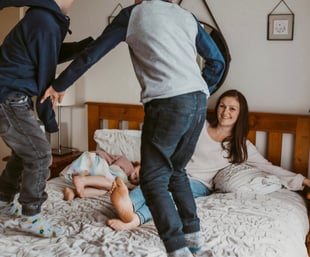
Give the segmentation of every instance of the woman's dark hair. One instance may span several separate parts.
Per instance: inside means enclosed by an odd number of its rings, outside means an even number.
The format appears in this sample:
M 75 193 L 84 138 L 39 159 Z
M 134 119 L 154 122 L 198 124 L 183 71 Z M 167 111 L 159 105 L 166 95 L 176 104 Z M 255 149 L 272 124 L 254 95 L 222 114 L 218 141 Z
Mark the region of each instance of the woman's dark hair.
M 247 137 L 249 130 L 249 114 L 248 105 L 246 99 L 243 94 L 236 90 L 232 89 L 225 92 L 218 98 L 215 108 L 215 118 L 210 124 L 213 128 L 217 127 L 218 123 L 217 111 L 221 100 L 225 97 L 234 97 L 238 101 L 240 106 L 240 110 L 239 115 L 234 126 L 232 130 L 232 134 L 226 138 L 222 141 L 222 145 L 223 149 L 227 151 L 228 155 L 227 158 L 230 159 L 231 163 L 241 163 L 247 160 L 248 156 L 247 148 L 246 143 Z

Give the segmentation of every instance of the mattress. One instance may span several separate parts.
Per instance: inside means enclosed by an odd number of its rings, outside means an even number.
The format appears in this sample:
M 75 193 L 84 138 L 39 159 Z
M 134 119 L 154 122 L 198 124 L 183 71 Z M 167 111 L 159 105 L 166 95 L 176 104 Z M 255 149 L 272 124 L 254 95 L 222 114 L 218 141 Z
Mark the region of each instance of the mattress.
M 126 257 L 130 256 L 139 257 L 166 257 L 165 249 L 159 237 L 153 222 L 151 221 L 135 229 L 124 231 L 114 231 L 105 224 L 108 219 L 118 217 L 110 201 L 109 193 L 99 197 L 85 199 L 77 198 L 72 201 L 63 201 L 63 189 L 66 184 L 62 176 L 48 181 L 46 190 L 49 196 L 47 201 L 42 205 L 42 212 L 51 223 L 60 227 L 64 230 L 64 234 L 56 238 L 40 238 L 18 231 L 17 227 L 18 221 L 4 216 L 0 216 L 0 256 L 5 257 L 17 256 L 22 257 L 84 257 L 89 256 Z M 196 199 L 198 214 L 201 220 L 201 228 L 204 240 L 203 251 L 213 257 L 304 257 L 308 256 L 305 244 L 305 238 L 309 228 L 306 208 L 302 198 L 296 193 L 285 189 L 281 189 L 273 193 L 262 195 L 247 193 L 214 193 L 209 196 Z M 207 256 L 202 253 L 196 256 Z

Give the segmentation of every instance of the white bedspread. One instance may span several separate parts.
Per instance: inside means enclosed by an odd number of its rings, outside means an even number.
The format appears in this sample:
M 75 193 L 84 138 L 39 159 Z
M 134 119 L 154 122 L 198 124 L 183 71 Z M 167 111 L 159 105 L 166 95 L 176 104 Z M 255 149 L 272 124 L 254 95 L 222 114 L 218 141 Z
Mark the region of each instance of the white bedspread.
M 308 231 L 308 225 L 307 212 L 300 196 L 284 189 L 267 195 L 241 194 L 230 193 L 222 194 L 214 194 L 208 197 L 196 199 L 199 215 L 201 219 L 201 227 L 205 241 L 204 250 L 209 250 L 213 257 L 306 257 L 305 237 Z M 165 251 L 152 221 L 132 231 L 115 232 L 105 225 L 106 220 L 116 216 L 107 194 L 101 198 L 85 199 L 76 199 L 70 202 L 64 201 L 62 191 L 64 185 L 60 177 L 48 182 L 47 190 L 49 197 L 43 206 L 43 212 L 52 224 L 56 224 L 64 228 L 65 234 L 59 238 L 45 239 L 34 237 L 16 230 L 17 221 L 0 216 L 0 257 L 7 257 L 81 257 L 129 257 L 158 257 L 166 256 Z

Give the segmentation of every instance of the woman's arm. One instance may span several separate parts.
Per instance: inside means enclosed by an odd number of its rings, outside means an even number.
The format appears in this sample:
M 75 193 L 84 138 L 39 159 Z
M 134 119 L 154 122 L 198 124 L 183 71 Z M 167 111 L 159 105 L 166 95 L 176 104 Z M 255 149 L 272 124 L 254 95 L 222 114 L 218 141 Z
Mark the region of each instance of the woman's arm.
M 259 152 L 255 146 L 248 140 L 247 139 L 248 159 L 246 162 L 248 164 L 258 168 L 263 171 L 270 174 L 277 176 L 281 181 L 282 185 L 286 187 L 287 189 L 295 191 L 303 189 L 304 185 L 309 186 L 310 186 L 310 180 L 305 178 L 303 175 L 286 170 L 281 167 L 274 165 L 263 157 Z

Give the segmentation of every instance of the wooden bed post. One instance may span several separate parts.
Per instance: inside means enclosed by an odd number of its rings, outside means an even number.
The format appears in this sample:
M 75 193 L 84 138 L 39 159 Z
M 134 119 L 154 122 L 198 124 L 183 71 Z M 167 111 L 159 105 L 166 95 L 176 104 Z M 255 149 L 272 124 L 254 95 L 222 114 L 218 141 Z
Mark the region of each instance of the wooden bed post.
M 86 104 L 88 109 L 88 149 L 89 151 L 93 151 L 96 150 L 96 143 L 93 138 L 96 129 L 100 128 L 99 109 L 99 105 L 94 103 L 87 102 Z
M 308 177 L 309 156 L 310 144 L 310 119 L 305 117 L 299 117 L 297 121 L 296 132 L 296 137 L 294 153 L 294 170 L 298 171 L 299 172 L 306 177 Z

